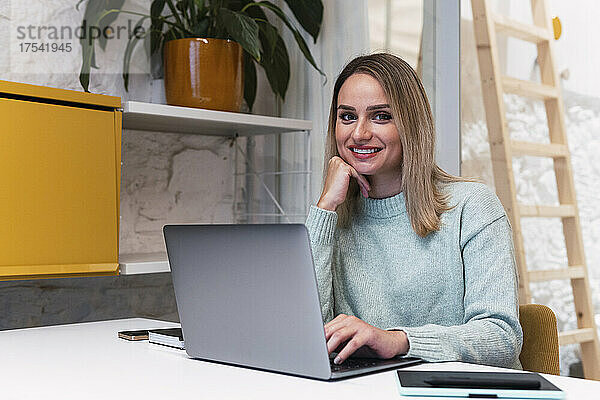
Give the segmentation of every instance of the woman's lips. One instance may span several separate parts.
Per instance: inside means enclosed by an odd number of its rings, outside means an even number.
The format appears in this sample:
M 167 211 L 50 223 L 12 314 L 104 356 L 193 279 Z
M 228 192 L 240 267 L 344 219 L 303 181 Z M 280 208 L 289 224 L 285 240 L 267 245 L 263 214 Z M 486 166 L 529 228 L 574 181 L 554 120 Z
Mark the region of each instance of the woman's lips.
M 349 148 L 354 157 L 358 159 L 367 159 L 375 157 L 382 149 L 380 148 Z M 355 151 L 354 152 L 355 149 L 360 150 L 372 150 L 374 149 L 375 151 L 367 153 L 363 153 Z

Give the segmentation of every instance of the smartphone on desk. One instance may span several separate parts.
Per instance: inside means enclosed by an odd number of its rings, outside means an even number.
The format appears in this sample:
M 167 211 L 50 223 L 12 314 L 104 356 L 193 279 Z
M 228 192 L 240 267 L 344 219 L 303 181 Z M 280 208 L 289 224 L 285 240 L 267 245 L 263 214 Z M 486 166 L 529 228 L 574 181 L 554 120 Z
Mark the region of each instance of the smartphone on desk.
M 149 336 L 148 330 L 133 330 L 129 331 L 122 331 L 118 332 L 118 337 L 126 340 L 135 341 L 148 340 L 148 334 Z

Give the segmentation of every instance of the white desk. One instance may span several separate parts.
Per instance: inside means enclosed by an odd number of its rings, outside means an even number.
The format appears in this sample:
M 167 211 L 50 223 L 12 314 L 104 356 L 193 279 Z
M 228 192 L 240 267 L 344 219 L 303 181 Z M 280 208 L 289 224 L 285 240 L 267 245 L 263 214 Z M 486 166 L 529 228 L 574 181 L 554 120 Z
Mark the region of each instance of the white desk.
M 172 323 L 143 319 L 125 319 L 110 321 L 14 330 L 0 332 L 0 396 L 3 400 L 14 399 L 104 399 L 144 400 L 195 399 L 299 399 L 306 400 L 318 398 L 335 399 L 399 399 L 393 371 L 336 382 L 325 382 L 199 361 L 188 358 L 186 352 L 141 342 L 128 342 L 117 337 L 117 331 L 177 326 Z M 599 398 L 600 382 L 565 377 L 545 376 L 568 394 L 566 398 L 581 400 Z M 412 369 L 473 370 L 494 370 L 494 368 L 457 363 L 415 365 Z

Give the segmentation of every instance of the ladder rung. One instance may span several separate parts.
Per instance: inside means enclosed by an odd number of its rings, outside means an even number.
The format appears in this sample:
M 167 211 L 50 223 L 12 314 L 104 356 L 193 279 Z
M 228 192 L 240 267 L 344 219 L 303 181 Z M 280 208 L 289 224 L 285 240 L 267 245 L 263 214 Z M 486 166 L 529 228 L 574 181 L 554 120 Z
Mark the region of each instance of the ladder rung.
M 494 15 L 493 17 L 495 25 L 497 31 L 505 34 L 514 37 L 530 42 L 537 43 L 548 41 L 552 38 L 551 32 L 547 29 L 532 25 L 523 23 L 506 17 L 502 15 Z
M 553 86 L 542 84 L 536 82 L 523 80 L 505 76 L 501 78 L 504 92 L 511 93 L 521 96 L 542 100 L 558 98 L 558 89 Z
M 567 268 L 550 270 L 546 270 L 528 271 L 529 281 L 547 281 L 565 279 L 581 279 L 585 277 L 585 270 L 583 266 L 571 266 Z
M 571 344 L 575 344 L 593 341 L 595 332 L 593 328 L 582 328 L 569 331 L 561 332 L 560 331 L 558 340 L 560 346 Z
M 562 144 L 547 144 L 527 142 L 517 141 L 512 141 L 511 144 L 513 155 L 524 155 L 542 157 L 549 157 L 556 158 L 565 157 L 569 154 L 567 146 Z
M 575 216 L 575 209 L 574 205 L 566 204 L 556 206 L 546 206 L 530 205 L 532 206 L 524 205 L 519 205 L 520 215 L 523 217 L 546 217 L 550 218 L 555 217 L 571 217 Z

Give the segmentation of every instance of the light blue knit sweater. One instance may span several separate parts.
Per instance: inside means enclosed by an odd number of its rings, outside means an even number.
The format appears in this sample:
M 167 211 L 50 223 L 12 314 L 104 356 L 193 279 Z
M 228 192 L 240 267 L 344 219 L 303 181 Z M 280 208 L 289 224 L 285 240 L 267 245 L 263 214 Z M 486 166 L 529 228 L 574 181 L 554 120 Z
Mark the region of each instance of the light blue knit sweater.
M 483 184 L 470 182 L 451 183 L 445 187 L 452 210 L 443 213 L 441 229 L 422 239 L 413 231 L 406 209 L 403 193 L 384 199 L 360 198 L 357 212 L 347 230 L 336 227 L 337 213 L 312 206 L 306 224 L 310 236 L 323 315 L 325 323 L 341 313 L 355 316 L 380 329 L 399 329 L 407 332 L 410 348 L 407 355 L 431 361 L 460 361 L 521 369 L 518 358 L 522 344 L 522 331 L 519 323 L 516 267 L 510 226 L 504 210 L 496 195 Z

